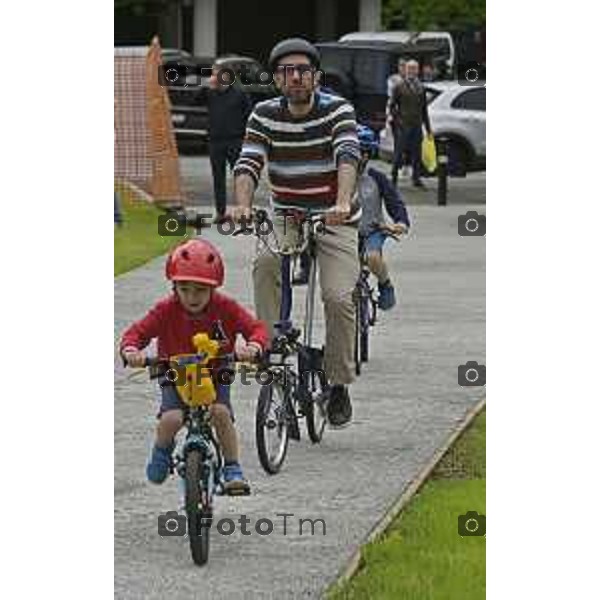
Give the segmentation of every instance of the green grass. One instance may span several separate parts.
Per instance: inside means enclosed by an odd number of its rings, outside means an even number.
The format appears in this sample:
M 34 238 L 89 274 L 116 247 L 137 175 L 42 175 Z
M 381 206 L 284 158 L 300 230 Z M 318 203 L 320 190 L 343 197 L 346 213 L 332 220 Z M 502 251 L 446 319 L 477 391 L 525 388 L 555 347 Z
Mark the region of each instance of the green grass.
M 121 206 L 124 222 L 121 227 L 115 226 L 114 239 L 114 272 L 115 276 L 119 275 L 142 265 L 155 257 L 165 253 L 173 246 L 182 240 L 182 237 L 163 237 L 158 234 L 157 218 L 163 212 L 157 208 L 144 202 L 132 202 L 127 193 L 120 192 L 121 198 Z
M 352 580 L 344 585 L 333 589 L 327 597 L 332 600 L 483 600 L 485 596 L 485 537 L 462 537 L 458 535 L 458 516 L 471 509 L 485 515 L 485 409 L 444 457 L 428 481 L 386 531 L 382 539 L 363 548 L 361 568 Z

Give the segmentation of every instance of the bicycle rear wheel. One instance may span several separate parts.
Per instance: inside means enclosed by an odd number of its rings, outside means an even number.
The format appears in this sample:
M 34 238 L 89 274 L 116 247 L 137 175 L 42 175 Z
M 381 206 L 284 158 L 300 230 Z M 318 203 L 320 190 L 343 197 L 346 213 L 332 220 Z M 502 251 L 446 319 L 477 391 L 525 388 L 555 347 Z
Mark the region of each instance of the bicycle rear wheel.
M 255 423 L 256 440 L 259 460 L 264 470 L 270 474 L 276 474 L 280 469 L 286 456 L 289 439 L 289 421 L 286 395 L 290 393 L 288 388 L 275 381 L 268 385 L 262 386 L 259 395 L 256 412 Z
M 187 453 L 185 468 L 185 508 L 187 516 L 188 535 L 193 562 L 201 566 L 208 562 L 209 552 L 209 537 L 212 513 L 211 499 L 203 495 L 204 487 L 201 480 L 203 463 L 200 451 L 193 449 Z

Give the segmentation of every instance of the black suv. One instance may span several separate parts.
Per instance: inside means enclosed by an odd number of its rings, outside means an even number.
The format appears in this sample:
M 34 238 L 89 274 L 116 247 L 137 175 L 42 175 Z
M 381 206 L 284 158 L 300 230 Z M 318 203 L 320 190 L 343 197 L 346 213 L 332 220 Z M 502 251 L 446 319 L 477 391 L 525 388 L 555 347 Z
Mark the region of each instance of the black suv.
M 208 84 L 208 77 L 199 78 L 200 68 L 207 68 L 209 72 L 215 59 L 207 57 L 194 57 L 184 52 L 179 55 L 163 52 L 164 64 L 177 64 L 189 67 L 189 71 L 192 75 L 170 84 L 168 88 L 171 105 L 171 117 L 178 147 L 180 151 L 200 151 L 209 139 L 207 98 Z M 256 73 L 262 70 L 262 65 L 251 57 L 236 56 L 219 57 L 219 62 L 236 73 L 237 80 L 234 85 L 240 85 L 241 89 L 250 97 L 253 105 L 260 101 L 273 97 L 276 93 L 274 86 L 257 84 L 242 85 L 240 77 L 241 67 L 245 68 L 246 81 L 256 81 Z
M 414 45 L 389 42 L 348 42 L 317 43 L 321 56 L 321 68 L 324 73 L 324 86 L 344 97 L 354 105 L 359 122 L 379 131 L 385 127 L 385 110 L 388 97 L 388 77 L 397 71 L 398 58 L 413 58 L 421 63 L 428 63 L 443 71 L 445 60 L 444 49 L 436 43 Z

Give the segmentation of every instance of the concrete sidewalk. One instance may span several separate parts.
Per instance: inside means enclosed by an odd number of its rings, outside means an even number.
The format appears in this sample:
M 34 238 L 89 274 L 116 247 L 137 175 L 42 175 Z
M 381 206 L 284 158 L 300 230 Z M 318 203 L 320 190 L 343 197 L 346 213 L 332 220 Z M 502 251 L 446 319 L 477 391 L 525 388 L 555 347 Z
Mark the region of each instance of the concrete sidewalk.
M 458 236 L 457 217 L 471 208 L 484 213 L 485 206 L 451 205 L 445 208 L 423 205 L 410 207 L 414 230 L 400 245 L 389 241 L 385 250 L 399 293 L 399 307 L 381 317 L 372 337 L 372 359 L 352 389 L 354 424 L 343 431 L 327 431 L 321 445 L 311 445 L 302 427 L 303 441 L 291 442 L 283 472 L 275 476 L 265 475 L 258 462 L 254 440 L 254 410 L 259 387 L 236 385 L 232 393 L 243 450 L 243 465 L 254 490 L 250 498 L 217 498 L 215 521 L 228 516 L 236 522 L 236 531 L 228 537 L 212 529 L 210 564 L 202 569 L 192 564 L 186 538 L 160 538 L 157 533 L 157 515 L 179 507 L 175 480 L 158 487 L 145 483 L 144 468 L 153 435 L 156 391 L 144 374 L 124 371 L 115 359 L 115 597 L 135 599 L 242 598 L 317 598 L 377 522 L 451 432 L 463 415 L 484 395 L 484 388 L 461 388 L 457 382 L 457 366 L 471 359 L 485 364 L 485 238 Z M 163 278 L 163 257 L 142 268 L 115 280 L 115 335 L 169 289 Z M 217 243 L 224 253 L 227 267 L 225 291 L 252 307 L 250 269 L 252 239 L 219 236 L 214 227 L 202 235 Z M 326 536 L 318 524 L 313 537 L 307 524 L 301 537 L 298 533 L 298 519 L 325 519 Z M 260 517 L 272 520 L 276 529 L 263 538 L 253 528 Z M 238 518 L 247 514 L 251 535 L 242 537 Z M 294 513 L 287 521 L 287 535 L 283 535 L 283 518 L 276 513 Z M 455 530 L 457 515 L 448 514 L 449 527 Z

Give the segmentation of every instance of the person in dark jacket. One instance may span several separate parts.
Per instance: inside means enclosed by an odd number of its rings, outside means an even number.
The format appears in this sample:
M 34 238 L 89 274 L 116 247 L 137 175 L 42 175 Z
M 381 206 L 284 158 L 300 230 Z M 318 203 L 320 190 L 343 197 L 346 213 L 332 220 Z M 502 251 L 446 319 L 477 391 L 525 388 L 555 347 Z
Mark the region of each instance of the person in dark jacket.
M 209 128 L 209 149 L 213 180 L 216 213 L 214 222 L 219 223 L 224 221 L 227 203 L 226 182 L 226 164 L 232 170 L 240 154 L 243 139 L 245 134 L 246 122 L 252 108 L 250 99 L 233 81 L 229 81 L 233 73 L 227 72 L 217 60 L 213 66 L 208 93 Z
M 408 151 L 412 168 L 412 182 L 417 187 L 424 187 L 420 178 L 421 164 L 421 147 L 423 136 L 423 125 L 429 134 L 431 134 L 431 127 L 427 107 L 425 90 L 418 78 L 419 70 L 418 61 L 411 60 L 406 63 L 406 77 L 393 88 L 390 103 L 390 109 L 396 128 L 396 134 L 394 158 L 392 173 L 392 183 L 397 184 L 398 171 L 402 166 L 404 149 Z

